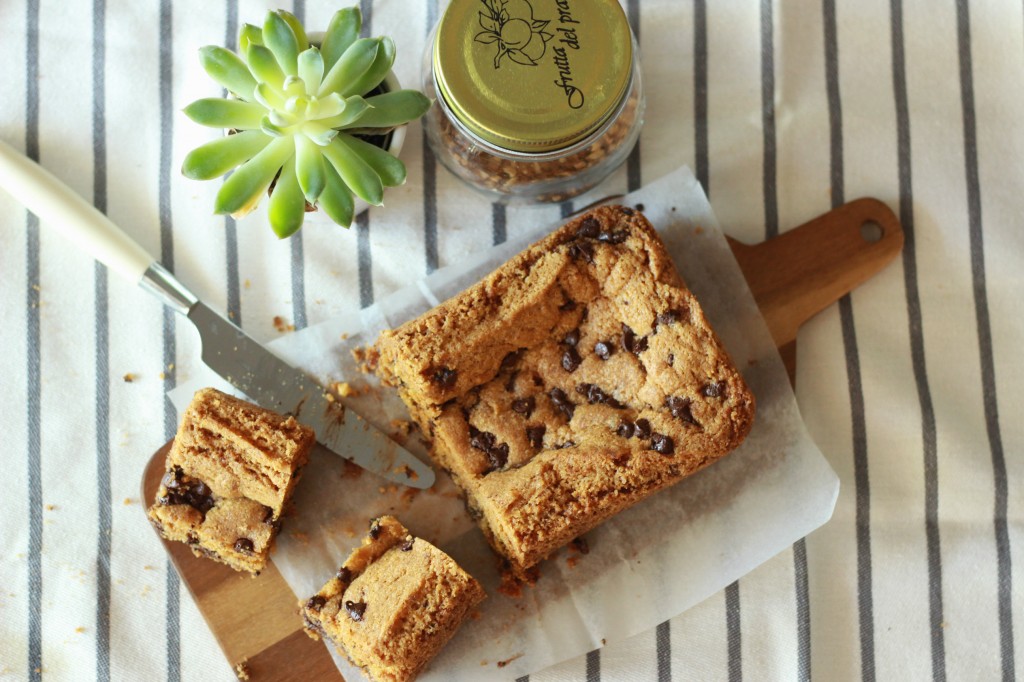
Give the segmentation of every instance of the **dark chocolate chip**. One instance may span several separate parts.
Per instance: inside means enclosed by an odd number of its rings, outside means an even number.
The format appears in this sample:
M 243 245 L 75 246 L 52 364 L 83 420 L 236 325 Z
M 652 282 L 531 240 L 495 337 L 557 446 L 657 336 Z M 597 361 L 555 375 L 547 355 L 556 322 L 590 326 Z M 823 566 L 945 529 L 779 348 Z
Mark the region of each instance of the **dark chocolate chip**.
M 404 552 L 411 551 L 413 547 L 415 539 L 413 536 L 409 536 L 403 544 L 401 545 L 400 550 Z
M 635 211 L 632 209 L 628 207 L 622 207 L 621 209 L 622 213 L 628 216 L 630 216 L 634 215 Z
M 237 552 L 249 555 L 253 554 L 255 550 L 253 540 L 243 537 L 237 539 L 234 544 L 234 550 Z
M 593 247 L 591 243 L 578 241 L 570 243 L 568 250 L 569 256 L 574 260 L 584 260 L 589 263 L 593 264 Z
M 199 543 L 198 535 L 190 531 L 187 535 L 186 540 L 187 544 L 191 545 L 195 545 Z
M 576 309 L 577 303 L 571 299 L 567 299 L 563 304 L 559 306 L 559 310 L 563 312 L 571 311 Z
M 590 404 L 606 404 L 616 409 L 622 408 L 622 405 L 612 396 L 606 393 L 597 385 L 587 383 L 583 383 L 576 386 L 576 392 L 585 396 Z
M 488 450 L 487 455 L 491 470 L 495 470 L 503 468 L 507 463 L 509 451 L 509 447 L 507 443 L 503 443 Z
M 726 381 L 720 381 L 718 382 L 713 382 L 704 386 L 702 389 L 702 393 L 705 397 L 716 398 L 724 396 L 726 387 Z
M 515 387 L 515 383 L 519 373 L 519 370 L 513 370 L 510 374 L 504 386 L 507 392 L 514 392 Z
M 620 244 L 626 241 L 628 237 L 628 232 L 624 230 L 618 230 L 620 231 L 608 232 L 603 232 L 597 236 L 598 241 L 610 244 Z
M 600 341 L 595 344 L 594 351 L 599 358 L 603 360 L 608 360 L 611 356 L 615 348 L 609 343 L 604 341 Z
M 549 392 L 549 396 L 556 407 L 565 414 L 566 417 L 571 420 L 574 413 L 575 404 L 571 402 L 566 394 L 560 388 L 554 388 Z
M 697 423 L 692 414 L 691 407 L 691 402 L 690 398 L 675 396 L 666 397 L 665 404 L 669 409 L 673 417 L 679 419 L 685 423 L 693 424 Z
M 637 339 L 634 345 L 634 354 L 640 354 L 648 349 L 648 341 L 647 337 L 642 337 Z
M 564 344 L 575 347 L 578 343 L 580 338 L 580 332 L 579 328 L 575 328 L 566 334 L 562 342 Z
M 518 363 L 526 349 L 521 348 L 517 350 L 509 353 L 503 358 L 501 365 L 501 369 L 506 370 L 510 369 Z
M 635 334 L 630 327 L 623 323 L 622 325 L 621 345 L 624 350 L 631 353 L 634 352 L 635 342 Z
M 434 372 L 432 376 L 432 380 L 443 388 L 450 388 L 456 383 L 457 377 L 457 373 L 456 371 L 446 367 L 441 367 Z
M 532 395 L 528 397 L 516 399 L 511 402 L 511 409 L 515 412 L 529 418 L 535 408 L 535 399 Z
M 180 481 L 179 477 L 181 474 L 181 469 L 175 466 L 173 471 L 167 471 L 161 481 L 161 484 L 165 487 L 172 490 L 177 489 L 180 485 Z
M 667 364 L 671 366 L 675 364 L 674 363 L 675 357 L 673 353 L 670 353 L 667 358 Z
M 306 608 L 314 611 L 319 612 L 326 602 L 326 600 L 323 596 L 319 595 L 315 595 L 306 602 L 305 606 Z
M 660 325 L 668 325 L 678 323 L 682 317 L 682 312 L 679 310 L 669 310 L 663 313 L 659 313 L 656 317 L 654 325 L 655 329 Z
M 353 577 L 351 570 L 343 566 L 337 571 L 336 576 L 338 580 L 346 584 L 350 583 Z
M 582 220 L 581 224 L 576 233 L 577 237 L 586 238 L 596 238 L 600 230 L 600 222 L 590 215 Z
M 569 347 L 564 351 L 561 363 L 564 370 L 570 373 L 574 372 L 578 368 L 582 361 L 582 359 L 577 350 L 573 347 Z
M 627 421 L 622 421 L 618 426 L 616 430 L 617 435 L 623 438 L 630 439 L 634 434 L 636 429 L 634 423 Z
M 650 438 L 652 432 L 650 422 L 646 419 L 638 419 L 635 423 L 635 434 L 638 438 L 645 439 Z
M 573 447 L 577 446 L 575 442 L 571 440 L 569 440 L 555 446 L 554 449 L 564 449 Z
M 657 433 L 651 435 L 651 449 L 663 455 L 672 455 L 674 451 L 674 443 L 672 437 Z
M 526 429 L 526 435 L 532 447 L 539 450 L 543 445 L 543 437 L 546 431 L 546 426 L 542 425 L 538 426 L 528 426 Z
M 493 433 L 480 431 L 471 425 L 469 425 L 470 445 L 474 448 L 485 452 L 493 448 L 496 442 L 496 438 Z
M 379 518 L 375 518 L 371 520 L 368 533 L 369 537 L 373 540 L 376 540 L 379 536 L 381 531 L 380 520 Z
M 645 205 L 642 203 L 637 203 L 635 206 L 636 210 L 639 211 L 643 212 L 645 209 Z
M 363 618 L 367 605 L 365 602 L 356 602 L 349 600 L 344 603 L 346 611 L 351 619 L 358 622 L 363 620 Z
M 274 519 L 274 513 L 273 509 L 269 507 L 265 507 L 265 509 L 262 521 L 265 524 L 272 524 Z

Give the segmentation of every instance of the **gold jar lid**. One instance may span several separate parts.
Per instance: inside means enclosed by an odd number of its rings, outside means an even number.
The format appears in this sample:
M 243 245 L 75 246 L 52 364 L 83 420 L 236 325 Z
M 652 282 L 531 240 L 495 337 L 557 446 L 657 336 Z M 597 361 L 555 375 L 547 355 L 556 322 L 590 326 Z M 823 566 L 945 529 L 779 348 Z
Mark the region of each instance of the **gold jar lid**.
M 600 127 L 616 110 L 629 88 L 633 67 L 632 35 L 625 15 L 617 0 L 452 0 L 439 23 L 432 53 L 437 90 L 458 121 L 473 135 L 498 147 L 518 152 L 550 152 L 575 144 Z

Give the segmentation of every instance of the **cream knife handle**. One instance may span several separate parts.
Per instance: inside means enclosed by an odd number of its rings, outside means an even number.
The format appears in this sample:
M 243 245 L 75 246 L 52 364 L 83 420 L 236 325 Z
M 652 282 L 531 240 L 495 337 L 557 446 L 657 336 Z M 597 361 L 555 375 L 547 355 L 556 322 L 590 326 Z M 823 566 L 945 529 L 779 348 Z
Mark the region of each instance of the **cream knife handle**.
M 112 270 L 133 283 L 139 283 L 154 260 L 143 248 L 98 210 L 48 171 L 0 140 L 0 186 L 39 218 L 47 226 Z

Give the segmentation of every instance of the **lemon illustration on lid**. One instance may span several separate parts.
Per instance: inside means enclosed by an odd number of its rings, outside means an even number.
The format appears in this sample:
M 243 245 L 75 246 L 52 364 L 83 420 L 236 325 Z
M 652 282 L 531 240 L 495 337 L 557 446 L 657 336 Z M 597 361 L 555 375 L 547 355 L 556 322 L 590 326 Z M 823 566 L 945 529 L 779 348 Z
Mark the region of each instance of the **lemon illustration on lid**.
M 616 112 L 628 91 L 633 70 L 633 40 L 626 16 L 617 0 L 452 0 L 440 21 L 432 55 L 437 92 L 463 128 L 484 143 L 510 152 L 545 153 L 569 147 L 595 131 Z

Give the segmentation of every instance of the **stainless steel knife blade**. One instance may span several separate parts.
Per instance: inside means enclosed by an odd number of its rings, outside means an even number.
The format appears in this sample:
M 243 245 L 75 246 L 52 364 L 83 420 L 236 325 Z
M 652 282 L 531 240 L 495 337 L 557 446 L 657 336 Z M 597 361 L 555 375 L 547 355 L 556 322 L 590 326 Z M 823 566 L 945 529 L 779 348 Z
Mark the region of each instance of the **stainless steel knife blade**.
M 300 370 L 290 366 L 203 303 L 118 226 L 52 174 L 0 140 L 0 186 L 40 218 L 41 223 L 118 274 L 147 290 L 176 312 L 186 316 L 194 323 L 201 337 L 203 361 L 252 400 L 266 408 L 294 414 L 299 420 L 315 429 L 318 440 L 328 448 L 368 470 L 390 480 L 417 488 L 429 488 L 434 482 L 433 470 L 395 442 L 337 401 L 331 402 L 324 388 Z

